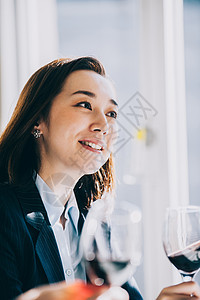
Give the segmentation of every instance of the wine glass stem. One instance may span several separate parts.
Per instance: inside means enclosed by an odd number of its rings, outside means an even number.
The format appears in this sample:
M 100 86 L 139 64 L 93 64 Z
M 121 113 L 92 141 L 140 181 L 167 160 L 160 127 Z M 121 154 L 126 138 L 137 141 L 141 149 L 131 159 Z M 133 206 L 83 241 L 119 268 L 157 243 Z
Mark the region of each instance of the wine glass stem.
M 188 275 L 187 273 L 187 275 L 183 274 L 181 274 L 182 280 L 184 282 L 193 281 L 194 280 L 194 276 L 195 274 Z

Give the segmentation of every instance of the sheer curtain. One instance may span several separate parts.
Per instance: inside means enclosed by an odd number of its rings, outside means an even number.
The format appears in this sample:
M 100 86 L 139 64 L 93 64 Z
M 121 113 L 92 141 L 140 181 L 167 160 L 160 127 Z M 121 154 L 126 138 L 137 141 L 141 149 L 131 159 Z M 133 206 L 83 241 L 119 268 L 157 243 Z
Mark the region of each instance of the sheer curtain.
M 56 0 L 0 0 L 0 44 L 0 86 L 1 90 L 0 99 L 0 130 L 2 131 L 9 119 L 17 100 L 20 91 L 31 74 L 38 68 L 49 61 L 57 57 L 58 53 L 57 17 L 56 10 Z

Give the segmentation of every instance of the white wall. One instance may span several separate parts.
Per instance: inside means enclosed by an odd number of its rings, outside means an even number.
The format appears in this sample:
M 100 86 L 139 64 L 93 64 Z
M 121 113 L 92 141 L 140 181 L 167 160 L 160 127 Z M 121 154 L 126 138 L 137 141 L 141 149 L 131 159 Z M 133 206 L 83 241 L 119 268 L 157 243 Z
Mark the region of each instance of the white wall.
M 58 45 L 57 22 L 56 0 L 0 0 L 0 17 L 1 23 L 0 27 L 1 31 L 0 40 L 0 68 L 1 80 L 0 85 L 1 89 L 0 100 L 0 130 L 3 130 L 10 117 L 17 100 L 19 93 L 30 76 L 31 74 L 44 64 L 58 57 Z

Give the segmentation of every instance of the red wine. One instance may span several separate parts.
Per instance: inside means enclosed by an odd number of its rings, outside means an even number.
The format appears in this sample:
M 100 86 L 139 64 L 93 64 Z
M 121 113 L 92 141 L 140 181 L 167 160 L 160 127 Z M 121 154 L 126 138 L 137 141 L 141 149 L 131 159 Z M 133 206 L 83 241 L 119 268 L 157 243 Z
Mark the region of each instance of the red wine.
M 109 285 L 112 284 L 117 285 L 121 285 L 127 281 L 130 277 L 131 276 L 131 272 L 133 268 L 130 262 L 131 261 L 111 261 L 107 260 L 103 262 L 99 261 L 96 259 L 90 261 L 86 261 L 86 268 L 88 276 L 93 284 L 100 285 L 105 284 Z
M 199 242 L 189 245 L 188 247 L 180 251 L 173 253 L 168 256 L 169 259 L 176 268 L 180 271 L 182 271 L 189 274 L 196 273 L 194 272 L 200 268 L 200 240 Z

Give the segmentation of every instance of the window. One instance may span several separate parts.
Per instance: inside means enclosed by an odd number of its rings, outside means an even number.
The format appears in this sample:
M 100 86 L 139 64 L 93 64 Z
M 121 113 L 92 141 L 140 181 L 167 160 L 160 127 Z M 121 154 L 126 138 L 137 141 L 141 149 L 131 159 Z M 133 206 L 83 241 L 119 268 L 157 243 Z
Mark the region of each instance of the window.
M 139 1 L 134 1 L 130 0 L 90 1 L 57 0 L 58 21 L 59 41 L 59 56 L 64 57 L 69 57 L 89 55 L 93 56 L 99 59 L 104 65 L 108 74 L 113 80 L 117 90 L 119 104 L 122 106 L 139 90 L 138 85 L 139 78 L 138 74 L 139 62 Z M 121 145 L 116 146 L 116 163 L 118 183 L 117 200 L 127 200 L 132 202 L 141 208 L 142 203 L 141 198 L 140 185 L 135 183 L 133 178 L 130 173 L 130 165 L 133 129 L 130 123 L 127 123 L 125 116 L 119 117 L 121 135 Z M 141 290 L 143 291 L 143 266 L 141 265 L 136 272 L 135 276 Z

